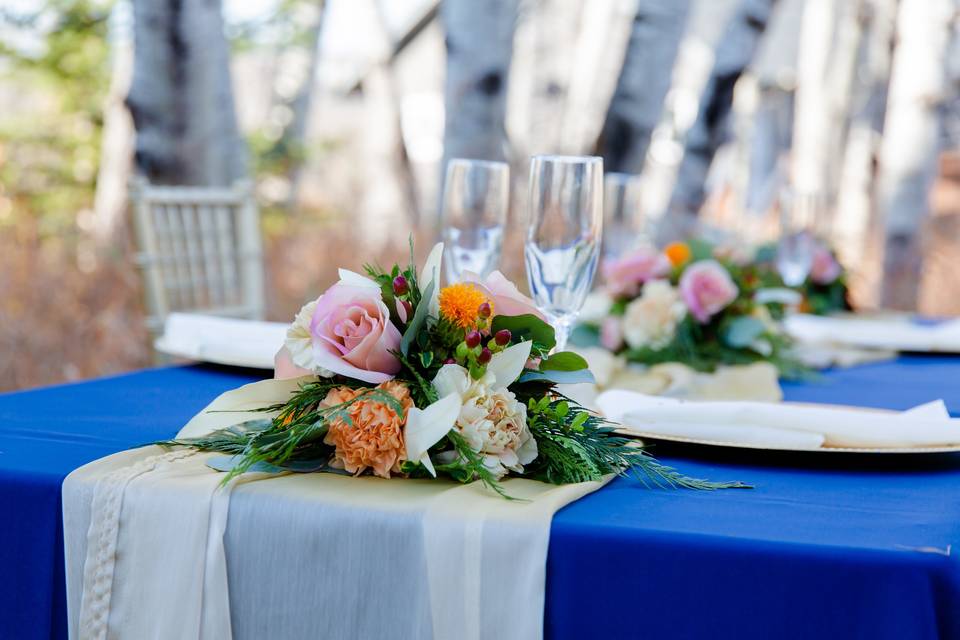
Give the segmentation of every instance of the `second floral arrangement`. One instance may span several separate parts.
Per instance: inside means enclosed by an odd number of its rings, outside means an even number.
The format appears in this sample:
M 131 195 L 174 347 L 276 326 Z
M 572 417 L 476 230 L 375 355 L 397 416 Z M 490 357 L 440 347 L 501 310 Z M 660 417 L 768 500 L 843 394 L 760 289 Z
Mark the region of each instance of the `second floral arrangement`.
M 714 247 L 705 243 L 673 243 L 660 252 L 651 248 L 641 248 L 603 265 L 605 288 L 599 300 L 605 309 L 595 320 L 586 323 L 583 331 L 590 332 L 603 347 L 635 363 L 650 364 L 681 362 L 699 371 L 713 371 L 718 365 L 734 365 L 765 361 L 775 365 L 783 377 L 802 375 L 804 369 L 789 353 L 792 343 L 778 322 L 784 311 L 784 295 L 770 295 L 781 284 L 775 274 L 759 263 L 732 250 Z

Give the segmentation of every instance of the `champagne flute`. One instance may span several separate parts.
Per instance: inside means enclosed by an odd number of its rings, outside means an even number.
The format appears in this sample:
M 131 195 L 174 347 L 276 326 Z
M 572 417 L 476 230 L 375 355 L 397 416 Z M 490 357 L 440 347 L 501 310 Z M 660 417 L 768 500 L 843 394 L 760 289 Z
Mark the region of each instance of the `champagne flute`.
M 506 223 L 509 203 L 509 168 L 507 163 L 455 158 L 448 163 L 445 180 L 443 198 L 443 235 L 447 254 L 444 260 L 448 282 L 458 282 L 466 271 L 471 271 L 484 278 L 497 267 L 501 254 L 504 228 Z
M 604 194 L 603 198 L 604 214 L 602 250 L 604 259 L 615 260 L 626 253 L 645 238 L 645 231 L 641 215 L 640 190 L 640 176 L 622 173 L 607 173 L 604 177 Z
M 526 269 L 530 291 L 536 304 L 554 326 L 558 351 L 564 349 L 574 322 L 592 285 L 599 256 L 603 222 L 602 187 L 603 176 L 602 159 L 598 157 L 554 156 L 534 156 L 531 160 L 530 183 L 530 216 L 525 248 Z
M 789 187 L 782 187 L 779 199 L 780 233 L 775 260 L 777 269 L 786 286 L 794 288 L 802 285 L 809 275 L 812 268 L 816 244 L 813 231 L 818 199 L 812 195 L 797 196 Z

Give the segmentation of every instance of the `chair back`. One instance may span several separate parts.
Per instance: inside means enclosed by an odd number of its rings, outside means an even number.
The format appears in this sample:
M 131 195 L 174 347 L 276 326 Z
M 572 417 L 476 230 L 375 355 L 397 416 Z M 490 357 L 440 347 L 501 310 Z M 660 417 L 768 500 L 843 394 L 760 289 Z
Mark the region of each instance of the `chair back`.
M 242 182 L 228 188 L 156 186 L 140 178 L 132 183 L 130 192 L 138 251 L 136 260 L 142 271 L 149 329 L 155 334 L 162 331 L 164 319 L 171 311 L 195 311 L 213 315 L 262 320 L 264 308 L 264 276 L 259 216 L 249 183 Z

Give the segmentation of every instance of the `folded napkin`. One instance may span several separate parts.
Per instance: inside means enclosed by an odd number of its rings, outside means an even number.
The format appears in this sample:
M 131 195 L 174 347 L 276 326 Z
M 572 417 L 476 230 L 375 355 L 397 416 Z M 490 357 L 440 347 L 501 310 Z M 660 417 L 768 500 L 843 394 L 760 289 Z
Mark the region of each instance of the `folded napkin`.
M 800 342 L 818 344 L 834 344 L 901 351 L 921 351 L 960 352 L 960 319 L 932 324 L 923 324 L 911 321 L 909 317 L 901 315 L 875 316 L 860 317 L 851 315 L 837 316 L 818 316 L 798 314 L 786 318 L 785 327 L 790 335 Z
M 750 402 L 688 402 L 674 399 L 648 396 L 627 391 L 611 390 L 600 395 L 597 400 L 600 409 L 608 419 L 641 432 L 775 448 L 804 449 L 824 447 L 892 448 L 949 446 L 960 444 L 960 420 L 950 418 L 942 401 L 935 401 L 901 413 L 841 407 Z
M 245 320 L 187 313 L 172 313 L 166 318 L 163 335 L 155 341 L 156 350 L 164 353 L 196 360 L 239 366 L 268 369 L 273 369 L 275 355 L 284 342 L 288 325 L 284 323 Z

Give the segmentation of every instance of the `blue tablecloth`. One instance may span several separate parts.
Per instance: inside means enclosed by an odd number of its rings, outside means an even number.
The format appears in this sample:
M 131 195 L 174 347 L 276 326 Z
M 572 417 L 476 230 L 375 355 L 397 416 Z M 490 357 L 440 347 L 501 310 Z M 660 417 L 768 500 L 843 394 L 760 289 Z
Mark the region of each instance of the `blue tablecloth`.
M 960 638 L 960 568 L 953 549 L 960 541 L 960 457 L 951 455 L 916 457 L 821 454 L 760 456 L 731 450 L 660 449 L 656 455 L 686 473 L 714 479 L 740 479 L 754 484 L 756 489 L 710 493 L 647 489 L 634 480 L 619 480 L 560 511 L 552 521 L 545 624 L 548 638 L 616 637 L 621 638 Z M 77 466 L 117 451 L 169 436 L 218 393 L 254 379 L 256 373 L 200 366 L 151 370 L 99 381 L 0 395 L 0 639 L 59 638 L 66 636 L 60 496 L 61 480 Z M 786 385 L 787 399 L 903 409 L 942 396 L 952 413 L 960 414 L 960 358 L 915 356 L 826 374 L 819 382 Z

